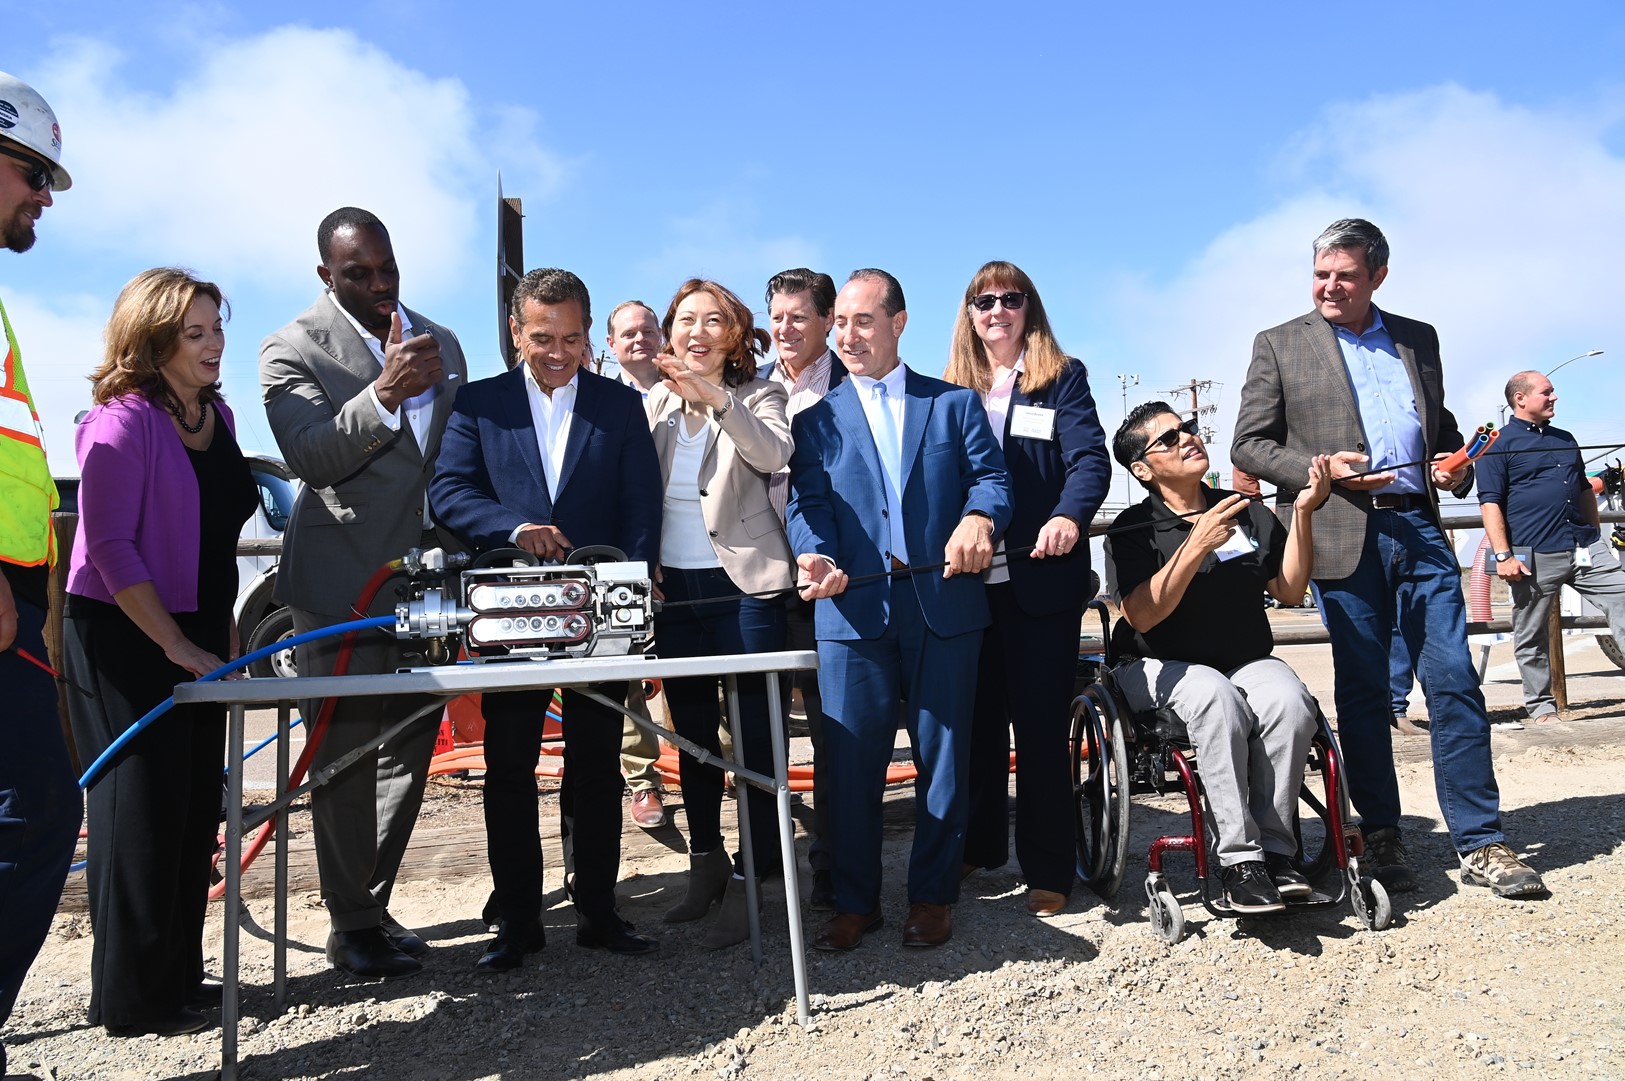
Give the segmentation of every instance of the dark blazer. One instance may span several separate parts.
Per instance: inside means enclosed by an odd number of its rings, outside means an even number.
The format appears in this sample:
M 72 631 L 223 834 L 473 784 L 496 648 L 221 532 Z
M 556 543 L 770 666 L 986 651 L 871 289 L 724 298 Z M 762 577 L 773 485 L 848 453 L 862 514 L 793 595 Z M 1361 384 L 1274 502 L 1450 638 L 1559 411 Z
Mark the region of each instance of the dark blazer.
M 1235 465 L 1278 486 L 1277 507 L 1288 507 L 1306 482 L 1310 456 L 1351 450 L 1365 454 L 1368 444 L 1356 397 L 1333 329 L 1316 311 L 1257 334 L 1242 394 L 1231 457 Z M 1445 405 L 1437 334 L 1433 326 L 1383 311 L 1384 322 L 1409 373 L 1423 430 L 1425 457 L 1458 449 L 1465 443 L 1454 417 Z M 1318 580 L 1339 580 L 1353 574 L 1363 551 L 1372 496 L 1333 484 L 1329 501 L 1315 516 L 1313 577 Z M 1436 513 L 1437 495 L 1430 483 L 1424 484 Z
M 578 373 L 578 388 L 556 499 L 549 496 L 521 369 L 517 366 L 505 374 L 472 382 L 461 390 L 445 432 L 428 494 L 437 520 L 479 551 L 509 546 L 512 531 L 526 523 L 556 526 L 578 547 L 604 543 L 621 549 L 630 560 L 658 563 L 662 502 L 660 470 L 641 396 L 631 387 L 583 370 Z
M 1071 358 L 1053 384 L 1030 395 L 1016 387 L 1011 398 L 1011 416 L 1006 419 L 1003 449 L 1013 500 L 1012 517 L 1004 538 L 1007 550 L 1032 546 L 1045 522 L 1056 516 L 1070 517 L 1081 527 L 1080 543 L 1064 557 L 1049 556 L 1039 561 L 1023 554 L 1009 559 L 1010 580 L 1016 603 L 1025 613 L 1040 615 L 1083 606 L 1086 600 L 1090 563 L 1087 529 L 1109 490 L 1111 463 L 1083 364 Z M 1051 440 L 1012 437 L 1009 422 L 1018 406 L 1036 406 L 1056 410 L 1055 434 Z
M 854 579 L 889 571 L 884 559 L 890 540 L 884 475 L 855 382 L 847 379 L 794 419 L 787 529 L 794 552 L 826 555 Z M 1004 532 L 1010 520 L 1010 489 L 1003 458 L 978 397 L 972 391 L 907 370 L 905 420 L 901 438 L 905 481 L 902 502 L 910 560 L 918 565 L 942 561 L 947 540 L 967 512 L 980 512 L 991 519 L 995 538 Z M 931 632 L 947 637 L 986 627 L 990 616 L 980 575 L 945 577 L 937 569 L 913 575 L 921 607 Z M 870 578 L 816 604 L 816 636 L 821 640 L 874 639 L 884 633 L 889 621 L 890 587 L 886 578 Z

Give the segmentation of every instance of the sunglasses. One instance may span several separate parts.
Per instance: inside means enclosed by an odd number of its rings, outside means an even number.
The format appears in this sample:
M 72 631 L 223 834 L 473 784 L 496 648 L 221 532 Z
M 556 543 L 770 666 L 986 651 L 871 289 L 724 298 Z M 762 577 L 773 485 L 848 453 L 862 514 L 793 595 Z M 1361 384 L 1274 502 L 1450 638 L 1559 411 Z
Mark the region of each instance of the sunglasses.
M 1175 428 L 1166 430 L 1149 441 L 1147 447 L 1139 454 L 1140 459 L 1155 449 L 1172 450 L 1180 443 L 1181 433 L 1200 439 L 1200 424 L 1198 419 L 1194 417 L 1183 422 Z
M 1009 311 L 1020 310 L 1024 305 L 1028 295 L 1023 292 L 1012 291 L 999 294 L 980 294 L 973 297 L 970 303 L 977 311 L 986 312 L 992 310 L 996 303 L 1002 303 L 1005 309 Z
M 50 170 L 36 158 L 0 145 L 0 153 L 25 163 L 30 167 L 26 175 L 26 181 L 32 191 L 38 193 L 52 186 L 52 178 Z

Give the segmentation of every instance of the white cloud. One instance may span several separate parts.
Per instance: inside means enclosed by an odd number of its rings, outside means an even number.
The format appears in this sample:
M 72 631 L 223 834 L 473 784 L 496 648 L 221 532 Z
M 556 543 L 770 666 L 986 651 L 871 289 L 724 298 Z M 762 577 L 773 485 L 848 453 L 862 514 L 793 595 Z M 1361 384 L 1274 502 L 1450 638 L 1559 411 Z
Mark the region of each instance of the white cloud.
M 79 470 L 74 456 L 73 421 L 77 414 L 91 406 L 91 385 L 86 376 L 101 360 L 103 350 L 102 331 L 107 316 L 100 298 L 89 296 L 53 296 L 49 301 L 29 293 L 10 291 L 3 297 L 7 314 L 17 337 L 24 368 L 45 432 L 46 449 L 54 476 L 78 476 Z
M 1117 292 L 1115 318 L 1148 388 L 1163 389 L 1197 376 L 1224 383 L 1216 458 L 1228 447 L 1254 333 L 1309 309 L 1310 242 L 1328 222 L 1343 216 L 1365 216 L 1381 226 L 1392 244 L 1391 273 L 1376 297 L 1380 306 L 1433 323 L 1441 334 L 1448 402 L 1465 428 L 1496 418 L 1504 379 L 1522 367 L 1550 368 L 1587 349 L 1606 348 L 1610 357 L 1580 362 L 1559 375 L 1560 421 L 1586 440 L 1625 433 L 1609 374 L 1625 349 L 1618 333 L 1617 275 L 1611 267 L 1625 231 L 1625 160 L 1608 149 L 1608 138 L 1625 116 L 1625 100 L 1600 100 L 1581 106 L 1535 108 L 1508 104 L 1492 94 L 1446 85 L 1329 107 L 1316 127 L 1288 141 L 1273 168 L 1284 194 L 1275 209 L 1216 235 L 1170 282 L 1125 281 Z
M 201 41 L 191 46 L 202 61 L 194 68 L 175 67 L 173 80 L 154 85 L 149 71 L 131 72 L 144 58 L 123 55 L 107 43 L 79 40 L 66 42 L 45 66 L 53 107 L 67 122 L 65 149 L 76 181 L 59 217 L 62 239 L 86 249 L 130 252 L 144 265 L 180 261 L 221 280 L 285 287 L 290 281 L 313 280 L 315 225 L 333 208 L 352 203 L 373 210 L 389 225 L 401 261 L 412 268 L 412 290 L 429 294 L 459 283 L 478 256 L 472 241 L 490 230 L 483 216 L 494 193 L 497 161 L 533 196 L 556 190 L 566 165 L 536 145 L 534 113 L 520 108 L 480 111 L 459 79 L 427 77 L 347 30 L 284 27 L 244 39 Z
M 800 235 L 769 236 L 757 234 L 760 218 L 746 199 L 717 199 L 689 214 L 668 219 L 665 241 L 656 252 L 638 261 L 634 271 L 639 280 L 671 283 L 673 289 L 687 277 L 698 276 L 723 282 L 754 308 L 761 308 L 760 284 L 785 267 L 820 265 L 820 244 Z

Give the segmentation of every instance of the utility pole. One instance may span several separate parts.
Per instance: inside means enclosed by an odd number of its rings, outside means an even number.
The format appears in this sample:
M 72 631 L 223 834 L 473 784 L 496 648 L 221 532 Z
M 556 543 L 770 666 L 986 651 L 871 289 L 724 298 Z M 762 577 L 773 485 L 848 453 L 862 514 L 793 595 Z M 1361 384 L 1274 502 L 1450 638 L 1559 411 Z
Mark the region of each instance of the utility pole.
M 1204 404 L 1200 397 L 1214 386 L 1211 380 L 1193 380 L 1189 383 L 1172 389 L 1168 393 L 1172 396 L 1180 396 L 1188 394 L 1190 400 L 1189 417 L 1193 419 L 1215 413 L 1218 407 L 1213 404 Z M 1204 424 L 1200 430 L 1204 441 L 1210 441 L 1216 433 L 1211 427 Z
M 1137 387 L 1140 383 L 1140 376 L 1136 374 L 1117 374 L 1122 391 L 1123 417 L 1126 422 L 1128 414 L 1127 401 L 1129 388 Z M 1125 505 L 1132 501 L 1133 481 L 1132 475 L 1125 468 Z

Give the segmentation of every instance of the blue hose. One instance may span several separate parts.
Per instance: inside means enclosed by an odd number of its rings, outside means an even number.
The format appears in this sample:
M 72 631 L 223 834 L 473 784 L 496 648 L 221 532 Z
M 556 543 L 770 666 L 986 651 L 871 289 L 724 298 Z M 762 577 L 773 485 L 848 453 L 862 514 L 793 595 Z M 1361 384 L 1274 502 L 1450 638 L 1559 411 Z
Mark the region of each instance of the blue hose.
M 391 615 L 374 617 L 338 624 L 292 636 L 240 657 L 200 678 L 197 682 L 216 681 L 261 659 L 308 642 L 361 630 L 395 625 L 395 617 Z M 83 790 L 91 787 L 125 747 L 153 722 L 173 707 L 175 699 L 171 696 L 155 707 L 121 734 L 90 766 L 80 779 L 79 785 Z

